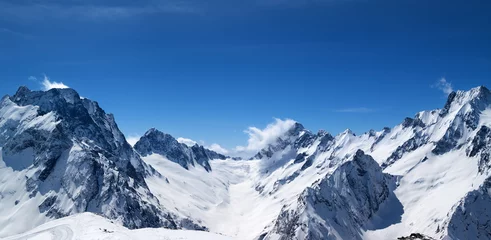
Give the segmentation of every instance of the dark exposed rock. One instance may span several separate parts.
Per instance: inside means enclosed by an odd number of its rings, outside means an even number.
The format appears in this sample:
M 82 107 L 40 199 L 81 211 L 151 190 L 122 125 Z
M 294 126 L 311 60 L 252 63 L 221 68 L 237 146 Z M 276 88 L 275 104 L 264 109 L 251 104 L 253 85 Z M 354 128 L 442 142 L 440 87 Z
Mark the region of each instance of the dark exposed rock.
M 408 153 L 417 149 L 421 146 L 427 143 L 428 140 L 426 136 L 421 136 L 420 132 L 416 132 L 414 136 L 405 142 L 404 141 L 403 145 L 397 147 L 397 148 L 382 165 L 383 169 L 389 166 L 401 158 L 404 154 Z
M 491 164 L 489 161 L 491 153 L 491 129 L 486 126 L 482 126 L 476 134 L 474 138 L 470 147 L 467 152 L 469 157 L 473 157 L 479 154 L 479 171 L 482 172 L 490 168 Z
M 408 236 L 404 237 L 399 237 L 396 239 L 401 240 L 436 240 L 432 238 L 422 234 L 418 233 L 413 233 Z
M 456 92 L 454 91 L 452 91 L 448 96 L 447 100 L 444 106 L 444 107 L 440 113 L 440 116 L 445 116 L 448 112 L 454 99 L 456 96 Z
M 413 128 L 418 127 L 424 128 L 425 126 L 425 124 L 418 118 L 412 118 L 406 117 L 403 122 L 402 125 L 404 128 L 413 127 Z

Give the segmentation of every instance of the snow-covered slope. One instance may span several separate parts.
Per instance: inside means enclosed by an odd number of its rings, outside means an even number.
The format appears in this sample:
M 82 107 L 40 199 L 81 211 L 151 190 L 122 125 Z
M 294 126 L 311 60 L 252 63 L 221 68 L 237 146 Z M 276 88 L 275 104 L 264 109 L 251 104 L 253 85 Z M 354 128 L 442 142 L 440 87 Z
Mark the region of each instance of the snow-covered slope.
M 402 205 L 397 200 L 392 191 L 395 185 L 395 178 L 383 172 L 379 165 L 369 156 L 358 150 L 351 160 L 338 167 L 333 173 L 305 190 L 294 204 L 285 206 L 279 215 L 272 230 L 265 235 L 263 239 L 280 239 L 284 240 L 295 239 L 327 239 L 362 239 L 361 230 L 387 227 L 391 220 L 400 221 L 400 217 L 391 219 L 386 216 L 376 216 L 384 207 L 389 211 L 402 213 Z
M 0 201 L 8 206 L 0 209 L 0 224 L 10 224 L 0 234 L 10 234 L 31 228 L 53 217 L 45 212 L 61 209 L 65 215 L 88 211 L 97 212 L 131 227 L 144 227 L 153 222 L 140 216 L 127 216 L 114 204 L 102 209 L 115 209 L 114 215 L 88 208 L 74 208 L 89 202 L 100 202 L 100 193 L 77 195 L 77 189 L 93 189 L 86 187 L 93 172 L 83 165 L 95 162 L 103 169 L 98 172 L 120 176 L 118 184 L 108 181 L 95 185 L 100 188 L 119 189 L 135 193 L 129 197 L 140 204 L 156 210 L 151 219 L 166 220 L 154 226 L 168 226 L 166 222 L 175 223 L 175 227 L 199 228 L 203 226 L 210 231 L 239 239 L 326 239 L 394 239 L 421 234 L 430 238 L 469 239 L 473 238 L 490 239 L 486 211 L 491 204 L 489 193 L 491 138 L 491 93 L 486 87 L 451 93 L 442 109 L 423 111 L 393 127 L 356 135 L 349 129 L 335 136 L 323 131 L 313 133 L 297 122 L 248 160 L 231 159 L 198 146 L 188 147 L 170 136 L 151 128 L 135 146 L 136 152 L 128 147 L 113 118 L 100 111 L 91 111 L 91 104 L 82 105 L 94 123 L 87 124 L 81 119 L 63 115 L 72 112 L 63 110 L 45 110 L 47 103 L 27 103 L 14 97 L 3 98 L 0 110 L 0 146 L 3 147 L 0 168 Z M 62 95 L 65 102 L 77 105 L 79 100 L 53 91 L 53 96 Z M 32 216 L 33 220 L 20 228 L 16 225 L 23 216 Z M 80 176 L 77 181 L 61 177 L 66 171 L 72 176 Z M 44 203 L 51 196 L 56 196 L 54 207 Z M 58 158 L 53 168 L 50 164 L 52 155 L 67 156 Z M 67 182 L 56 188 L 56 181 L 48 179 L 60 179 Z M 74 196 L 80 196 L 81 205 L 72 203 Z M 119 190 L 107 190 L 120 200 Z M 125 217 L 141 225 L 131 225 Z M 47 141 L 54 144 L 38 144 Z
M 131 230 L 116 224 L 106 218 L 90 213 L 81 213 L 49 222 L 35 228 L 25 233 L 5 238 L 5 240 L 69 240 L 73 239 L 94 240 L 104 239 L 107 240 L 229 240 L 230 238 L 216 234 L 200 231 L 159 229 L 151 228 Z

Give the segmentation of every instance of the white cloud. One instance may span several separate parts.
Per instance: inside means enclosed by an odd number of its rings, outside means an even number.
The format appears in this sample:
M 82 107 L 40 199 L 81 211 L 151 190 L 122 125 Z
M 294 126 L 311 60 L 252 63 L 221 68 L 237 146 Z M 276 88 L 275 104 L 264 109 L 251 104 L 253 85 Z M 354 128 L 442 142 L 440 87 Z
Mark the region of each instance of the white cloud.
M 43 90 L 46 91 L 55 88 L 61 88 L 59 89 L 69 88 L 69 87 L 61 82 L 57 82 L 51 81 L 50 80 L 45 74 L 43 81 L 41 82 Z M 29 79 L 31 79 L 30 77 Z
M 126 139 L 128 143 L 132 146 L 133 146 L 140 140 L 140 136 L 136 135 L 130 135 L 132 136 L 128 136 Z
M 346 113 L 365 113 L 374 112 L 375 110 L 375 109 L 363 107 L 358 107 L 356 108 L 349 108 L 339 109 L 335 110 L 335 112 Z
M 451 83 L 446 80 L 445 78 L 441 78 L 433 87 L 435 87 L 442 91 L 447 95 L 454 91 Z
M 191 146 L 190 147 L 195 145 L 196 143 L 197 145 L 197 142 L 191 139 L 180 137 L 176 139 L 178 140 L 177 141 L 180 143 L 186 144 L 187 146 Z
M 264 148 L 270 144 L 274 142 L 281 136 L 285 133 L 292 128 L 296 121 L 289 119 L 282 120 L 275 118 L 275 121 L 266 126 L 267 127 L 262 130 L 256 127 L 249 127 L 247 130 L 243 131 L 249 135 L 248 143 L 247 146 L 237 146 L 235 149 L 238 155 L 245 156 L 253 154 Z
M 226 149 L 222 147 L 218 144 L 216 143 L 211 144 L 208 148 L 207 146 L 207 148 L 218 153 L 224 154 L 225 155 L 229 153 L 230 152 Z

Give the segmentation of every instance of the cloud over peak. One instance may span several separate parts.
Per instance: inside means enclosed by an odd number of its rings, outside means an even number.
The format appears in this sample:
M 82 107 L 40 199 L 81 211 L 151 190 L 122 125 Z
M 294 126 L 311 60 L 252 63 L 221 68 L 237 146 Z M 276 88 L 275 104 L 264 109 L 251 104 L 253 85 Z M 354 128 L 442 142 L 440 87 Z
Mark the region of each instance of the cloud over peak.
M 439 80 L 438 80 L 436 84 L 433 85 L 433 87 L 435 87 L 440 90 L 447 95 L 454 91 L 453 90 L 452 83 L 448 82 L 444 77 Z
M 191 139 L 181 137 L 177 138 L 177 140 L 178 142 L 186 145 L 190 147 L 195 145 L 196 143 L 197 145 L 197 142 Z
M 69 88 L 68 86 L 61 82 L 50 81 L 49 76 L 48 78 L 45 74 L 43 81 L 41 82 L 42 88 L 45 91 L 55 88 L 62 89 Z M 32 80 L 36 79 L 35 77 L 31 76 L 30 75 L 29 79 Z
M 283 120 L 275 118 L 273 123 L 268 124 L 264 129 L 260 129 L 256 127 L 250 127 L 246 130 L 244 132 L 249 135 L 248 143 L 247 146 L 237 146 L 235 150 L 239 153 L 244 153 L 240 155 L 254 154 L 258 151 L 264 148 L 275 141 L 293 127 L 296 122 L 291 119 L 287 119 Z

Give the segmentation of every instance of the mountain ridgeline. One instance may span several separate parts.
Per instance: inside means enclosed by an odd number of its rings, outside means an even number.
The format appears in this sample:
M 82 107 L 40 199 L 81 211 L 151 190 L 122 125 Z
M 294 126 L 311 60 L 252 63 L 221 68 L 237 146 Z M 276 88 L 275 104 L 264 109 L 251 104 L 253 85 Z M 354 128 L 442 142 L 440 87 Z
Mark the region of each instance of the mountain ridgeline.
M 200 165 L 208 171 L 212 170 L 210 166 L 209 161 L 213 159 L 218 159 L 225 160 L 227 157 L 196 144 L 190 147 L 183 143 L 179 143 L 175 138 L 154 128 L 152 128 L 146 132 L 134 146 L 133 148 L 143 156 L 147 156 L 153 154 L 159 154 L 166 157 L 170 160 L 177 163 L 188 170 L 190 166 Z
M 52 89 L 48 91 L 33 91 L 21 86 L 15 95 L 2 97 L 0 104 L 0 204 L 0 237 L 21 233 L 50 220 L 84 212 L 96 213 L 130 228 L 158 227 L 206 230 L 239 239 L 285 240 L 364 239 L 490 239 L 491 205 L 490 191 L 491 181 L 491 93 L 485 86 L 451 93 L 442 109 L 423 111 L 393 127 L 356 135 L 349 129 L 334 136 L 324 130 L 314 133 L 295 121 L 288 129 L 249 159 L 233 159 L 198 145 L 189 146 L 179 142 L 172 136 L 153 128 L 147 131 L 133 147 L 128 144 L 111 114 L 107 114 L 96 102 L 81 97 L 72 89 Z M 23 225 L 26 216 L 32 217 L 32 221 Z

